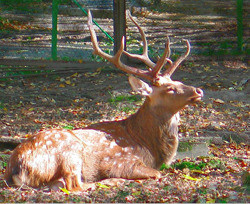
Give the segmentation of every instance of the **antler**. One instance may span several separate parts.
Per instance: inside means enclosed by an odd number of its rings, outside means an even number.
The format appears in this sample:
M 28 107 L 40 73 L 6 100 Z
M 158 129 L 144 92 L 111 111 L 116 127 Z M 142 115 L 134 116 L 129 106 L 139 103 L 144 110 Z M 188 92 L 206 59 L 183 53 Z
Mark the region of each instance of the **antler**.
M 124 55 L 125 54 L 130 57 L 138 59 L 144 62 L 148 67 L 153 68 L 155 65 L 155 63 L 151 61 L 148 55 L 148 46 L 145 33 L 144 32 L 137 22 L 135 21 L 131 15 L 130 11 L 128 10 L 127 9 L 127 14 L 133 23 L 135 24 L 139 31 L 140 32 L 143 44 L 143 54 L 141 55 L 137 54 L 133 54 L 129 53 L 126 51 L 124 51 Z
M 121 56 L 124 51 L 124 37 L 122 38 L 121 43 L 120 49 L 118 51 L 114 56 L 112 56 L 106 53 L 101 50 L 98 44 L 97 38 L 93 25 L 91 12 L 89 10 L 88 12 L 88 24 L 91 36 L 91 40 L 93 45 L 94 53 L 102 57 L 112 63 L 118 68 L 125 72 L 130 73 L 128 74 L 133 74 L 135 75 L 149 80 L 152 81 L 152 78 L 149 71 L 142 70 L 131 66 L 126 65 L 120 61 Z
M 124 37 L 122 37 L 120 49 L 118 51 L 114 56 L 112 56 L 102 51 L 98 44 L 97 37 L 93 25 L 92 20 L 92 16 L 90 11 L 88 11 L 88 24 L 91 36 L 92 43 L 93 45 L 94 53 L 102 57 L 107 60 L 113 64 L 118 68 L 123 71 L 146 79 L 150 81 L 155 85 L 161 84 L 159 79 L 166 78 L 170 78 L 174 71 L 185 58 L 189 55 L 190 49 L 190 45 L 188 41 L 189 40 L 185 40 L 187 45 L 187 50 L 185 54 L 180 57 L 177 61 L 173 63 L 169 58 L 170 54 L 170 41 L 168 37 L 167 40 L 163 55 L 157 62 L 156 64 L 149 59 L 148 52 L 148 47 L 146 37 L 144 32 L 138 24 L 133 18 L 129 11 L 128 14 L 129 18 L 131 19 L 138 29 L 141 35 L 143 43 L 143 55 L 129 53 L 126 51 L 124 51 Z M 123 53 L 130 57 L 138 59 L 145 63 L 145 64 L 151 68 L 148 70 L 144 70 L 133 67 L 125 64 L 121 62 L 120 58 Z M 163 67 L 166 63 L 170 63 L 170 67 L 162 74 L 159 73 Z
M 189 41 L 187 40 L 183 40 L 186 42 L 187 48 L 186 53 L 178 58 L 172 65 L 171 63 L 171 66 L 164 72 L 162 76 L 164 77 L 168 76 L 170 77 L 178 66 L 179 66 L 182 61 L 186 59 L 190 52 L 190 46 L 191 48 Z

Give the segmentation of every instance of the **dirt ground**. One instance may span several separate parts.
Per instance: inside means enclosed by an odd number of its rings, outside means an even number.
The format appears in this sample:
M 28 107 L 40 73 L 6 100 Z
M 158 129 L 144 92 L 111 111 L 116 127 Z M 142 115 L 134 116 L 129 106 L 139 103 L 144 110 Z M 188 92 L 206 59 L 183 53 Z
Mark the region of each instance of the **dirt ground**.
M 173 167 L 162 171 L 163 176 L 160 180 L 138 181 L 124 184 L 115 188 L 107 186 L 99 186 L 94 190 L 83 192 L 77 195 L 66 192 L 50 193 L 45 190 L 8 188 L 2 179 L 6 163 L 13 148 L 9 143 L 1 143 L 0 160 L 0 180 L 0 202 L 210 202 L 249 202 L 249 180 L 246 188 L 244 177 L 249 178 L 249 97 L 250 90 L 249 85 L 249 60 L 247 54 L 235 55 L 230 52 L 224 55 L 217 54 L 211 51 L 216 50 L 223 51 L 228 50 L 220 43 L 216 43 L 219 31 L 223 29 L 225 39 L 231 39 L 233 29 L 229 23 L 225 24 L 221 22 L 213 25 L 214 30 L 207 32 L 211 27 L 200 26 L 204 36 L 213 36 L 213 44 L 206 44 L 204 38 L 198 38 L 183 29 L 179 29 L 177 34 L 183 37 L 190 36 L 194 43 L 194 51 L 188 59 L 181 65 L 172 78 L 181 81 L 186 84 L 202 88 L 204 92 L 204 98 L 202 102 L 196 105 L 187 107 L 181 111 L 181 122 L 179 128 L 179 137 L 181 141 L 206 140 L 209 144 L 209 157 L 192 159 L 176 160 L 175 165 L 179 162 L 204 162 L 208 164 L 217 160 L 224 164 L 219 167 L 210 166 L 202 172 L 196 173 L 190 170 Z M 117 120 L 125 118 L 136 111 L 143 102 L 144 98 L 138 96 L 131 97 L 131 90 L 127 80 L 127 75 L 108 65 L 103 65 L 99 67 L 88 65 L 87 69 L 68 74 L 49 74 L 44 76 L 9 78 L 2 78 L 0 82 L 0 138 L 12 138 L 18 141 L 21 138 L 28 138 L 34 133 L 44 129 L 55 128 L 64 128 L 69 129 L 85 127 L 93 123 L 106 120 Z M 139 21 L 153 25 L 158 19 L 152 19 L 153 13 L 142 13 Z M 153 36 L 155 32 L 151 33 L 152 25 L 147 30 L 150 42 L 154 42 Z M 182 27 L 177 20 L 171 31 Z M 12 39 L 8 37 L 4 39 L 5 44 Z M 162 43 L 158 37 L 154 43 Z M 196 31 L 189 26 L 188 30 Z M 143 22 L 143 15 L 147 15 Z M 174 49 L 181 49 L 175 45 Z M 217 35 L 213 31 L 217 29 Z M 202 47 L 206 48 L 204 53 Z
M 248 202 L 247 191 L 242 186 L 242 175 L 249 165 L 249 156 L 248 152 L 249 136 L 249 83 L 247 77 L 249 72 L 244 63 L 239 60 L 230 58 L 219 62 L 215 60 L 207 61 L 196 60 L 185 64 L 174 74 L 173 78 L 203 89 L 205 94 L 203 101 L 195 106 L 190 106 L 181 111 L 181 121 L 179 132 L 180 141 L 209 141 L 209 161 L 213 158 L 222 162 L 228 162 L 225 172 L 234 165 L 239 168 L 232 173 L 228 186 L 223 184 L 228 177 L 218 172 L 209 174 L 209 181 L 205 180 L 194 186 L 195 181 L 186 179 L 182 180 L 186 175 L 184 170 L 169 169 L 162 172 L 163 178 L 159 180 L 139 181 L 125 184 L 118 187 L 101 186 L 80 194 L 56 193 L 47 193 L 46 190 L 24 189 L 18 190 L 14 188 L 7 189 L 5 183 L 1 179 L 2 197 L 2 202 L 84 202 L 139 202 L 143 201 L 152 202 L 196 202 L 209 201 L 210 196 L 212 201 L 243 202 Z M 136 111 L 143 101 L 141 97 L 130 99 L 130 89 L 126 75 L 108 66 L 104 66 L 85 73 L 77 73 L 69 75 L 50 76 L 9 80 L 0 83 L 1 89 L 1 125 L 0 136 L 18 139 L 30 137 L 33 133 L 43 129 L 56 128 L 80 128 L 99 121 L 108 120 L 117 120 L 125 118 Z M 11 152 L 12 146 L 4 144 L 1 150 L 1 171 L 4 172 L 4 168 Z M 218 151 L 222 152 L 227 149 L 232 149 L 223 145 L 238 144 L 237 148 L 233 146 L 233 151 L 231 154 L 226 153 L 218 156 Z M 238 167 L 238 160 L 233 160 L 237 157 L 245 165 Z M 184 189 L 188 192 L 184 197 L 178 193 Z M 190 190 L 190 185 L 199 193 L 192 194 Z M 196 157 L 192 162 L 199 162 L 202 157 Z M 220 187 L 223 196 L 217 194 Z M 206 188 L 209 193 L 203 194 Z M 152 192 L 157 196 L 152 198 Z M 209 185 L 214 182 L 214 187 Z

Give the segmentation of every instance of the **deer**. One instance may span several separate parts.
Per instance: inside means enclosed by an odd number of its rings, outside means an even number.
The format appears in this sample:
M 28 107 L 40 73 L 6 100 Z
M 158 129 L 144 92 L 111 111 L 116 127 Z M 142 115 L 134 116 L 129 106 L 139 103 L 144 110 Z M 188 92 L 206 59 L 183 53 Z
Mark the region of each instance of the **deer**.
M 124 37 L 122 38 L 120 48 L 115 55 L 111 55 L 104 52 L 99 46 L 96 33 L 92 21 L 92 16 L 90 11 L 88 11 L 88 23 L 94 54 L 98 55 L 107 60 L 121 70 L 129 74 L 129 82 L 133 90 L 138 94 L 145 96 L 145 101 L 138 111 L 124 119 L 116 121 L 106 121 L 94 124 L 87 127 L 72 130 L 60 129 L 52 129 L 40 131 L 26 141 L 18 145 L 14 150 L 7 165 L 4 177 L 8 185 L 20 186 L 25 185 L 37 188 L 44 186 L 48 186 L 52 189 L 57 186 L 61 186 L 71 191 L 83 191 L 85 184 L 101 181 L 114 178 L 127 180 L 148 179 L 159 179 L 161 176 L 159 169 L 163 163 L 170 164 L 173 160 L 176 154 L 179 141 L 178 136 L 179 111 L 188 105 L 201 101 L 203 94 L 202 89 L 186 85 L 179 81 L 172 80 L 171 76 L 179 65 L 190 54 L 190 44 L 188 40 L 184 40 L 187 46 L 187 50 L 174 63 L 170 58 L 170 41 L 168 37 L 163 54 L 155 64 L 149 57 L 148 52 L 147 40 L 143 30 L 129 12 L 128 15 L 139 31 L 141 35 L 143 44 L 143 54 L 133 54 L 124 50 Z M 141 61 L 149 68 L 143 69 L 124 64 L 120 59 L 123 54 Z M 163 72 L 162 67 L 166 67 Z

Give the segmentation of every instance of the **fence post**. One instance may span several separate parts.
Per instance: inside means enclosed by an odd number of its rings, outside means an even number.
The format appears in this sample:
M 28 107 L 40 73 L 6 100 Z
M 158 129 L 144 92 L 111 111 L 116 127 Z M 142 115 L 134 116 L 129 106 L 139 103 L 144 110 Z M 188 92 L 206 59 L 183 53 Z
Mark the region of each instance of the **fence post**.
M 125 14 L 126 7 L 125 0 L 113 0 L 113 11 L 114 29 L 114 54 L 119 50 L 121 43 L 121 39 L 124 35 L 125 39 L 125 45 L 124 50 L 126 50 L 126 12 Z
M 243 0 L 237 0 L 237 37 L 238 47 L 238 51 L 241 53 L 243 50 Z
M 52 43 L 51 54 L 52 60 L 57 60 L 57 25 L 58 9 L 58 0 L 52 0 Z

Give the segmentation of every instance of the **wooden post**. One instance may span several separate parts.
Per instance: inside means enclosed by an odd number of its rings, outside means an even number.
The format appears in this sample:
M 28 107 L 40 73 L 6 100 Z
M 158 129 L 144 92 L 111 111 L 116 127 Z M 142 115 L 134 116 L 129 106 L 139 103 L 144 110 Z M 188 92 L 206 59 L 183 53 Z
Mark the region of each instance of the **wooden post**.
M 53 0 L 52 3 L 52 42 L 51 55 L 53 60 L 57 60 L 57 25 L 58 9 L 58 0 Z
M 126 1 L 124 0 L 113 0 L 113 19 L 114 25 L 113 23 L 114 29 L 114 54 L 119 50 L 121 43 L 121 39 L 124 35 L 125 37 L 125 45 L 124 50 L 126 50 Z M 123 61 L 126 59 L 122 58 L 124 59 Z
M 237 0 L 237 36 L 238 46 L 238 50 L 241 54 L 243 50 L 243 0 Z

